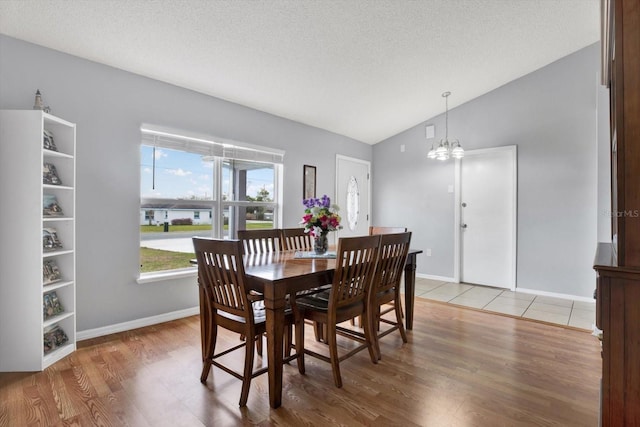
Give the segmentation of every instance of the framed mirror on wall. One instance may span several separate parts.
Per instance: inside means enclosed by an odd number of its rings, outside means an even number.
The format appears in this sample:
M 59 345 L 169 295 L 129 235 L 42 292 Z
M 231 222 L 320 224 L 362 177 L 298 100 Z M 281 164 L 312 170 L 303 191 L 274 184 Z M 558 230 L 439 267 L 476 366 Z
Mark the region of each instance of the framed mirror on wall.
M 316 166 L 304 165 L 303 168 L 303 199 L 316 198 Z

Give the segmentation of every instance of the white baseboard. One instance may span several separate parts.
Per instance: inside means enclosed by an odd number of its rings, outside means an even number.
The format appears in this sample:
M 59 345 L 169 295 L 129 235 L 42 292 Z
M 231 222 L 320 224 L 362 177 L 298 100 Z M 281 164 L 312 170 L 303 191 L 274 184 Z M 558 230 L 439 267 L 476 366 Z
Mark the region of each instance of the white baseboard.
M 76 335 L 76 340 L 79 341 L 94 338 L 111 334 L 130 330 L 142 327 L 148 326 L 199 314 L 200 310 L 199 307 L 193 307 L 188 309 L 180 310 L 149 317 L 102 327 L 83 331 L 78 331 Z
M 543 291 L 516 287 L 516 292 L 520 292 L 525 293 L 558 298 L 579 301 L 594 303 L 595 305 L 595 301 L 593 298 L 559 293 Z
M 453 277 L 448 277 L 432 275 L 417 273 L 416 272 L 416 276 L 417 278 L 421 278 L 439 281 L 454 282 L 455 282 Z

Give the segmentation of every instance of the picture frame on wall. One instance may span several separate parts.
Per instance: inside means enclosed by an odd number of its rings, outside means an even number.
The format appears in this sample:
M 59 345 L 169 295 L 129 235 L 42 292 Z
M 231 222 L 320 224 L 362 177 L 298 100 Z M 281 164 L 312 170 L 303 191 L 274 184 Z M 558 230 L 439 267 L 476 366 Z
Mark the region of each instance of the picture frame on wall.
M 309 165 L 303 165 L 303 199 L 316 198 L 316 167 Z

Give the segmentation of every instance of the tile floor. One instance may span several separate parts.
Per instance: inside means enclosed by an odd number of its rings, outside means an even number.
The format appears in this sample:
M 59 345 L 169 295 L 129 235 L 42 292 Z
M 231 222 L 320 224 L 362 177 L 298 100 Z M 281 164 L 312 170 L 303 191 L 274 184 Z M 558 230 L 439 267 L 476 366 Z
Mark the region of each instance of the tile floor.
M 592 330 L 595 319 L 595 304 L 590 302 L 578 301 L 511 291 L 497 288 L 460 283 L 460 284 L 421 278 L 416 278 L 416 297 L 430 299 L 518 317 L 526 318 L 589 330 Z

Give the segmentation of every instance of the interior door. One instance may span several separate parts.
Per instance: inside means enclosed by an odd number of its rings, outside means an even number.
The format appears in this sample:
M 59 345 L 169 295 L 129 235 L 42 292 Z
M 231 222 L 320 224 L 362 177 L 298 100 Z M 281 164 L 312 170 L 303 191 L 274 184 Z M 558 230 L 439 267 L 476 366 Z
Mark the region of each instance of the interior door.
M 337 175 L 336 182 L 336 202 L 340 208 L 341 221 L 342 229 L 338 231 L 338 237 L 346 237 L 367 235 L 368 233 L 370 214 L 370 162 L 363 160 L 338 155 L 336 170 Z
M 517 198 L 516 147 L 510 146 L 493 149 L 467 151 L 460 165 L 460 190 L 461 282 L 515 289 L 516 281 L 516 202 Z

